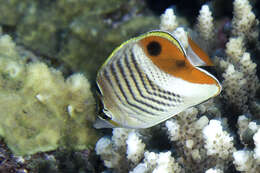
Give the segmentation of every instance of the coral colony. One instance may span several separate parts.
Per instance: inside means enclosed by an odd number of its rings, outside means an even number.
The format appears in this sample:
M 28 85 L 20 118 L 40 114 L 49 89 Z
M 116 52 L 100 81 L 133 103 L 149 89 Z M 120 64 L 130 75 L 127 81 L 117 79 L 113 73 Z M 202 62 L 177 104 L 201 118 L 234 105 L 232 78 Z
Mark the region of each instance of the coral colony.
M 88 80 L 81 74 L 74 74 L 65 79 L 59 70 L 49 67 L 32 53 L 15 43 L 8 34 L 3 34 L 0 26 L 0 137 L 0 171 L 11 172 L 17 172 L 16 168 L 20 169 L 22 165 L 30 166 L 37 162 L 37 154 L 39 160 L 46 165 L 48 172 L 62 172 L 57 170 L 61 168 L 67 171 L 74 169 L 78 171 L 89 169 L 116 173 L 218 173 L 233 172 L 260 173 L 260 104 L 259 100 L 260 90 L 260 84 L 257 74 L 256 56 L 260 54 L 259 29 L 258 21 L 248 0 L 233 0 L 233 21 L 215 21 L 208 5 L 202 6 L 195 26 L 191 28 L 181 26 L 184 19 L 175 15 L 174 10 L 169 8 L 162 14 L 159 29 L 172 33 L 182 44 L 184 48 L 188 47 L 187 34 L 207 52 L 216 66 L 216 75 L 222 85 L 222 92 L 219 96 L 204 103 L 188 109 L 168 120 L 148 129 L 136 129 L 114 128 L 111 136 L 104 136 L 99 138 L 98 130 L 92 128 L 96 115 L 96 103 Z M 43 22 L 40 27 L 37 23 L 42 15 L 36 15 L 38 5 L 26 5 L 30 8 L 27 17 L 18 23 L 19 17 L 13 16 L 17 6 L 21 12 L 24 6 L 15 4 L 15 8 L 7 8 L 13 13 L 7 22 L 13 27 L 17 23 L 28 26 L 19 30 L 18 35 L 26 41 L 22 44 L 47 53 L 53 54 L 55 38 L 48 46 L 49 41 L 59 29 L 55 29 L 56 19 L 52 21 L 53 25 Z M 100 54 L 95 55 L 90 51 L 93 47 L 85 50 L 84 47 L 78 47 L 84 42 L 75 40 L 74 36 L 65 47 L 73 51 L 70 55 L 66 52 L 58 53 L 73 68 L 96 69 L 97 64 L 93 65 L 93 61 L 101 62 Z M 85 18 L 81 16 L 69 26 L 79 39 L 89 39 L 88 43 L 93 44 L 96 50 L 101 50 L 93 42 L 92 35 L 95 40 L 100 40 L 103 33 L 108 34 L 107 40 L 119 39 L 101 29 L 97 34 L 97 30 L 87 29 L 83 26 L 90 24 L 87 28 L 92 28 L 91 24 L 96 24 L 96 18 Z M 87 160 L 93 156 L 85 153 L 90 145 L 95 145 L 95 152 L 103 162 L 104 166 L 97 161 L 92 166 Z M 117 9 L 121 6 L 115 0 L 112 4 L 108 5 L 107 1 L 102 2 L 102 6 L 94 10 L 95 12 L 108 11 L 111 15 L 109 8 Z M 140 30 L 139 26 L 147 25 L 148 20 L 155 22 L 155 18 L 139 18 L 140 24 L 136 25 L 133 16 L 130 21 L 134 21 L 128 30 Z M 64 11 L 68 16 L 72 13 L 78 14 L 78 10 L 74 11 L 69 8 L 56 10 L 52 7 L 51 13 L 61 12 L 63 17 Z M 93 56 L 90 61 L 82 62 L 82 58 L 75 61 L 76 53 L 84 54 L 83 58 Z M 90 7 L 85 1 L 70 1 L 73 5 Z M 120 28 L 113 33 L 124 35 L 128 32 Z M 68 152 L 61 152 L 58 148 L 72 149 L 72 154 Z M 60 5 L 72 6 L 62 1 L 56 1 Z M 28 24 L 33 21 L 36 28 Z M 43 32 L 50 29 L 52 34 Z M 0 18 L 6 18 L 5 12 Z M 35 35 L 41 39 L 32 39 Z M 12 3 L 0 7 L 5 8 Z M 43 39 L 42 34 L 48 34 Z M 28 172 L 26 167 L 22 172 Z M 91 78 L 95 78 L 91 72 Z M 86 10 L 82 7 L 81 12 Z M 86 16 L 90 16 L 87 12 Z M 104 28 L 103 24 L 100 28 Z
M 33 55 L 22 53 L 21 48 L 14 43 L 9 35 L 0 35 L 0 97 L 0 110 L 2 111 L 0 115 L 0 136 L 2 136 L 9 147 L 15 155 L 25 155 L 32 154 L 39 152 L 54 150 L 59 147 L 66 146 L 72 139 L 74 142 L 72 148 L 79 149 L 87 148 L 90 144 L 94 144 L 98 137 L 95 130 L 91 127 L 95 117 L 94 97 L 90 91 L 90 85 L 87 79 L 81 74 L 74 74 L 65 80 L 61 72 L 53 68 L 48 68 L 47 65 L 35 59 Z M 26 64 L 29 57 L 33 62 Z
M 216 50 L 221 49 L 221 41 L 215 31 L 214 22 L 209 6 L 203 5 L 198 16 L 197 25 L 189 33 L 195 41 L 199 42 L 215 62 L 218 75 L 222 78 L 223 92 L 220 96 L 195 107 L 191 108 L 160 124 L 151 128 L 142 130 L 118 128 L 113 129 L 112 137 L 103 137 L 97 142 L 95 150 L 104 162 L 107 169 L 113 172 L 150 173 L 148 172 L 158 173 L 156 172 L 173 173 L 190 172 L 223 173 L 231 169 L 251 173 L 260 172 L 260 127 L 257 123 L 260 117 L 260 106 L 256 99 L 257 89 L 259 93 L 259 82 L 256 72 L 256 65 L 252 60 L 253 55 L 252 52 L 259 51 L 258 30 L 258 21 L 252 11 L 252 7 L 247 0 L 235 0 L 233 3 L 234 9 L 233 13 L 232 26 L 229 37 L 222 54 L 215 54 Z M 178 17 L 175 16 L 173 9 L 167 9 L 161 17 L 160 29 L 173 33 L 181 42 L 187 48 L 187 30 L 179 26 Z M 162 137 L 168 135 L 168 140 Z M 254 45 L 252 49 L 248 44 Z

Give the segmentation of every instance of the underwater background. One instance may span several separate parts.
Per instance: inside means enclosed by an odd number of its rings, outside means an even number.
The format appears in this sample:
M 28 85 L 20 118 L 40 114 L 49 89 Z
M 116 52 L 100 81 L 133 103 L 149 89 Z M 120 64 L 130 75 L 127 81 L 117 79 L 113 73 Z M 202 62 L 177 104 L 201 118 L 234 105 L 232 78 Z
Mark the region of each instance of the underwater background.
M 260 71 L 259 0 L 195 0 L 191 1 L 181 0 L 166 0 L 162 1 L 150 0 L 31 0 L 24 1 L 18 0 L 0 0 L 0 173 L 92 173 L 110 172 L 115 173 L 184 172 L 231 173 L 242 172 L 255 173 L 260 172 L 260 85 L 259 81 Z M 97 115 L 97 100 L 95 80 L 97 71 L 113 50 L 123 42 L 148 31 L 162 29 L 170 31 L 181 37 L 181 32 L 189 32 L 199 44 L 209 55 L 216 65 L 216 75 L 222 84 L 223 90 L 219 96 L 207 102 L 187 110 L 152 128 L 139 130 L 131 129 L 107 129 L 97 130 L 92 127 Z

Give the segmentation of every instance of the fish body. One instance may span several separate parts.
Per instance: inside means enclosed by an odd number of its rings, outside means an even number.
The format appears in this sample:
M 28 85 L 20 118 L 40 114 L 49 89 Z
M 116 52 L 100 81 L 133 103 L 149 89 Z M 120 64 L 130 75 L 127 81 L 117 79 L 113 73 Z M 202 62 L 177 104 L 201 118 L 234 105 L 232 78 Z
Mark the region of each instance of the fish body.
M 129 40 L 124 43 L 114 50 L 107 60 L 98 71 L 96 83 L 100 91 L 100 95 L 103 105 L 103 110 L 105 118 L 100 116 L 95 126 L 98 128 L 113 127 L 140 128 L 148 128 L 166 120 L 171 117 L 188 108 L 203 102 L 219 94 L 221 90 L 221 86 L 217 79 L 208 72 L 198 66 L 209 66 L 213 65 L 208 56 L 189 38 L 189 47 L 186 52 L 178 40 L 172 34 L 162 31 L 152 31 L 137 37 Z

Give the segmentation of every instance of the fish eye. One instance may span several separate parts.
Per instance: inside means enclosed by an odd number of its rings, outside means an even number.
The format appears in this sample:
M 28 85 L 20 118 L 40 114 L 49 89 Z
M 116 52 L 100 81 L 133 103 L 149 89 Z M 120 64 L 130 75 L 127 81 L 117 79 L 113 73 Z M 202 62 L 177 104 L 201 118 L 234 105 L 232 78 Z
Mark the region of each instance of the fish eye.
M 147 46 L 147 50 L 149 54 L 149 55 L 153 56 L 157 56 L 161 53 L 162 49 L 161 44 L 159 42 L 155 41 L 150 41 L 152 42 L 149 42 Z

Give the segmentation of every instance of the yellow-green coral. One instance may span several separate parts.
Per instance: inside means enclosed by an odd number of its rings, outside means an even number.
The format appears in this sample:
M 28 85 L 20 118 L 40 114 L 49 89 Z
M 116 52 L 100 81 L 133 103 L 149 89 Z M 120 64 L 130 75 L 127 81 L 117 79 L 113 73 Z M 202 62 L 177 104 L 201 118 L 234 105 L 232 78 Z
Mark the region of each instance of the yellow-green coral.
M 95 103 L 94 98 L 90 90 L 90 86 L 88 80 L 81 74 L 74 74 L 65 80 L 61 72 L 49 67 L 45 64 L 41 62 L 35 62 L 28 64 L 26 62 L 27 57 L 22 57 L 19 53 L 15 44 L 7 34 L 0 37 L 0 128 L 0 136 L 2 136 L 11 150 L 18 155 L 32 154 L 41 151 L 53 150 L 60 146 L 67 147 L 71 147 L 74 149 L 82 149 L 96 143 L 97 137 L 97 133 L 92 127 L 92 123 L 95 118 Z
M 124 41 L 132 37 L 155 28 L 159 24 L 159 20 L 150 12 L 144 1 L 112 0 L 63 0 L 59 1 L 51 0 L 38 1 L 30 0 L 27 1 L 15 0 L 8 1 L 4 0 L 0 0 L 0 9 L 1 13 L 0 18 L 0 23 L 4 26 L 4 30 L 16 36 L 16 43 L 23 45 L 35 53 L 49 59 L 53 62 L 62 62 L 64 73 L 66 70 L 79 71 L 85 75 L 91 80 L 95 80 L 97 70 L 103 63 L 109 54 L 113 49 Z

